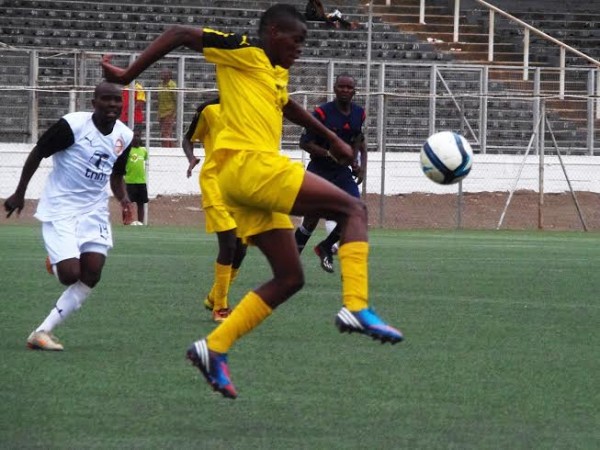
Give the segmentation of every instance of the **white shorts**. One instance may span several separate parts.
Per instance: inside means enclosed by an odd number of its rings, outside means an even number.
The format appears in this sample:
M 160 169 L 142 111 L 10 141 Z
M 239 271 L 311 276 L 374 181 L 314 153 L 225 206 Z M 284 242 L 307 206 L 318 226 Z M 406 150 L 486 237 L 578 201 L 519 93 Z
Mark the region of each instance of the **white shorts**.
M 111 225 L 109 221 L 109 214 L 107 209 L 100 209 L 78 216 L 52 221 L 42 222 L 42 233 L 46 249 L 51 263 L 55 264 L 66 259 L 79 258 L 82 253 L 99 253 L 106 256 L 108 252 L 113 246 Z

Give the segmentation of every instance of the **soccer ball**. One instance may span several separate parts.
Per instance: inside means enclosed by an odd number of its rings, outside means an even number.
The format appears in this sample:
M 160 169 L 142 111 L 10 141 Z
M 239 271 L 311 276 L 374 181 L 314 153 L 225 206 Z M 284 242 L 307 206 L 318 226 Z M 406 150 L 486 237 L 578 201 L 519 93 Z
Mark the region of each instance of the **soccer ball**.
M 454 132 L 448 131 L 444 131 L 433 134 L 427 139 L 422 148 L 420 154 L 420 161 L 422 170 L 427 177 L 438 184 L 453 184 L 465 178 L 469 173 L 472 166 L 473 152 L 471 147 L 467 140 L 462 136 Z

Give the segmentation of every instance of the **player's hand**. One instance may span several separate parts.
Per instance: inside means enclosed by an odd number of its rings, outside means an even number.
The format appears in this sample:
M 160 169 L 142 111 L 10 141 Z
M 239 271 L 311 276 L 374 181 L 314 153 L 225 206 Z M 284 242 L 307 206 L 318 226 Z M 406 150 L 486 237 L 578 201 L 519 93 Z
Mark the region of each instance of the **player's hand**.
M 364 180 L 365 171 L 363 167 L 359 165 L 358 161 L 354 161 L 351 166 L 352 172 L 352 174 L 355 178 L 355 180 L 357 184 L 361 184 Z
M 329 151 L 333 157 L 339 164 L 347 166 L 350 165 L 353 160 L 353 150 L 351 146 L 339 138 L 337 138 L 333 140 L 332 139 Z
M 121 68 L 115 66 L 111 64 L 112 55 L 103 55 L 101 61 L 101 65 L 103 72 L 104 77 L 107 81 L 115 83 L 123 84 L 127 84 L 124 80 L 124 76 L 125 70 Z
M 20 214 L 24 206 L 24 198 L 16 194 L 13 194 L 5 200 L 4 204 L 4 208 L 7 213 L 7 219 L 16 211 L 17 215 L 21 215 Z
M 200 163 L 200 159 L 196 157 L 195 157 L 191 160 L 190 160 L 188 168 L 186 172 L 187 178 L 190 178 L 192 174 L 193 169 Z
M 133 204 L 128 200 L 123 200 L 122 202 L 121 200 L 122 216 L 122 220 L 124 225 L 128 225 L 132 223 L 133 221 Z

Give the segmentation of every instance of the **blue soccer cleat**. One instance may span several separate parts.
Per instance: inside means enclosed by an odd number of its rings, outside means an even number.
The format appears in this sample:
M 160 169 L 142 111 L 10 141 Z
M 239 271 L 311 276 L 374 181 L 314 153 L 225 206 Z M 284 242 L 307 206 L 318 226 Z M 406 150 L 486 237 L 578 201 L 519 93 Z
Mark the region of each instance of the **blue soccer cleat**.
M 188 348 L 186 357 L 191 361 L 193 365 L 197 367 L 214 390 L 219 392 L 225 397 L 234 399 L 238 396 L 235 388 L 230 379 L 229 370 L 227 363 L 227 354 L 219 353 L 209 350 L 205 339 L 195 342 Z
M 379 318 L 371 308 L 366 308 L 356 312 L 350 312 L 347 308 L 343 307 L 338 313 L 335 320 L 335 324 L 339 331 L 348 333 L 357 332 L 371 337 L 384 343 L 389 342 L 393 344 L 400 342 L 404 339 L 402 332 L 388 325 Z

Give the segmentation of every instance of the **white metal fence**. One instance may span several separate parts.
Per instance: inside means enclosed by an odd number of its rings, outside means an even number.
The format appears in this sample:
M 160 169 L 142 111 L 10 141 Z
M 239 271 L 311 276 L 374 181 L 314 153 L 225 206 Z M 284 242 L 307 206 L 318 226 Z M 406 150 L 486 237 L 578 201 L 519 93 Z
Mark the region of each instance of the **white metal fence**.
M 558 164 L 553 137 L 573 179 L 575 191 L 598 192 L 598 180 L 595 115 L 596 69 L 565 69 L 567 84 L 566 98 L 560 100 L 556 83 L 561 75 L 557 69 L 535 67 L 532 81 L 522 79 L 522 67 L 443 64 L 372 63 L 367 77 L 367 65 L 363 62 L 347 61 L 301 60 L 292 68 L 289 90 L 294 99 L 309 109 L 331 98 L 334 77 L 343 72 L 356 77 L 358 89 L 356 101 L 368 106 L 368 139 L 370 160 L 365 193 L 380 196 L 371 209 L 374 224 L 386 226 L 386 218 L 411 213 L 388 208 L 386 198 L 416 192 L 456 194 L 456 187 L 440 188 L 425 179 L 419 172 L 418 153 L 424 140 L 435 131 L 454 130 L 466 136 L 476 151 L 475 168 L 462 187 L 464 192 L 509 192 L 512 188 L 539 191 L 539 152 L 546 153 L 546 192 L 567 192 L 568 186 Z M 91 53 L 53 53 L 32 51 L 0 51 L 2 66 L 0 96 L 7 107 L 0 114 L 0 142 L 5 142 L 0 153 L 2 179 L 0 196 L 6 196 L 14 189 L 26 150 L 50 124 L 62 115 L 72 110 L 90 110 L 93 86 L 101 80 L 100 55 Z M 149 186 L 151 195 L 199 195 L 196 181 L 183 178 L 186 165 L 179 143 L 197 105 L 215 95 L 214 67 L 197 56 L 180 55 L 166 58 L 151 68 L 139 79 L 146 91 L 146 143 L 151 155 Z M 161 148 L 156 102 L 160 73 L 165 67 L 171 70 L 177 83 L 177 120 L 173 141 L 176 148 Z M 297 143 L 301 131 L 297 126 L 285 123 L 282 148 L 294 158 L 305 161 L 306 155 L 299 151 Z M 553 135 L 536 127 L 543 111 L 552 127 Z M 115 63 L 124 65 L 135 56 L 129 55 L 113 55 Z M 456 208 L 450 224 L 463 214 Z M 40 189 L 41 185 L 31 187 L 30 195 Z M 29 146 L 14 146 L 26 142 Z

